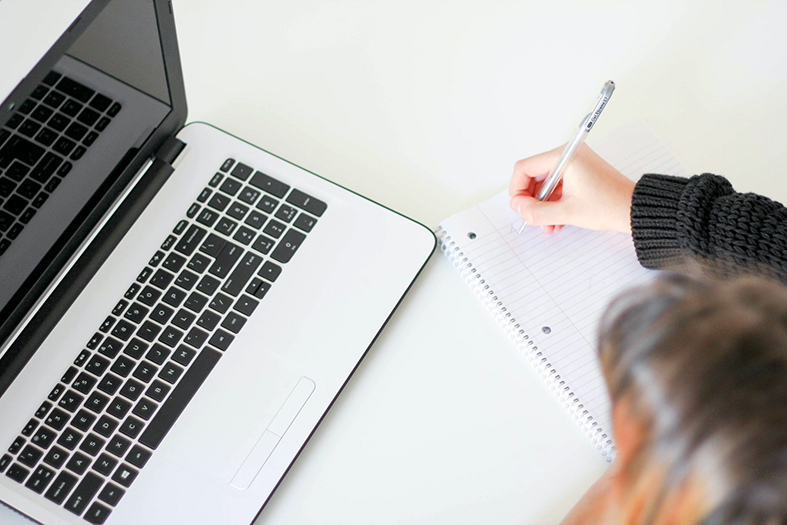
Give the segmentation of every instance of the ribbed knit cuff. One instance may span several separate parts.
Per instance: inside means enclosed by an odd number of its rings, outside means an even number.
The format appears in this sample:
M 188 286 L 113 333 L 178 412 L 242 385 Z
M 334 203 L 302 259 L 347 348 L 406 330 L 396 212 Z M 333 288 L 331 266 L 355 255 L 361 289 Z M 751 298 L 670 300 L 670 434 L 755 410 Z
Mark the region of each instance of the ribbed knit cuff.
M 677 218 L 678 204 L 688 182 L 687 178 L 653 174 L 645 174 L 636 184 L 632 198 L 631 213 L 632 234 L 638 259 L 644 267 L 654 269 L 678 269 L 686 263 L 686 254 L 682 252 L 678 239 Z

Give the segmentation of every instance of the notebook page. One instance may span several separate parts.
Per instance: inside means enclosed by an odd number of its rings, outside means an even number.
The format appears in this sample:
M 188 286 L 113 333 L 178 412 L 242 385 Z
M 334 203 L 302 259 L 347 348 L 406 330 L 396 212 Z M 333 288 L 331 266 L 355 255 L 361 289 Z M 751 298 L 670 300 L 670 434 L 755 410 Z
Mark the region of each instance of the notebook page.
M 489 309 L 502 308 L 528 337 L 517 342 L 524 351 L 536 358 L 536 365 L 544 374 L 592 435 L 606 442 L 610 429 L 610 404 L 596 355 L 598 322 L 610 300 L 627 287 L 646 282 L 654 273 L 639 266 L 630 235 L 609 232 L 596 232 L 569 227 L 553 235 L 544 235 L 538 227 L 526 228 L 521 236 L 517 232 L 522 220 L 508 208 L 509 195 L 505 191 L 441 223 L 441 227 L 456 242 L 467 261 L 463 265 L 466 269 L 471 265 L 493 293 L 485 295 Z M 686 171 L 643 123 L 635 122 L 618 130 L 593 146 L 603 157 L 632 179 L 649 172 L 685 175 Z

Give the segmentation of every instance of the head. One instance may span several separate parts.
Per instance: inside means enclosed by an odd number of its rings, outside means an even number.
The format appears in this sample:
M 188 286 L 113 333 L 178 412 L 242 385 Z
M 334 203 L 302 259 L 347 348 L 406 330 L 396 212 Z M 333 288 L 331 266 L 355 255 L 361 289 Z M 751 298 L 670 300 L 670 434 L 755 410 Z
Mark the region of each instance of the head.
M 627 293 L 611 305 L 601 329 L 600 356 L 613 404 L 613 425 L 618 451 L 610 494 L 614 503 L 608 508 L 608 522 L 636 524 L 787 524 L 787 288 L 768 280 L 749 277 L 726 281 L 701 280 L 672 274 L 656 281 L 653 285 Z

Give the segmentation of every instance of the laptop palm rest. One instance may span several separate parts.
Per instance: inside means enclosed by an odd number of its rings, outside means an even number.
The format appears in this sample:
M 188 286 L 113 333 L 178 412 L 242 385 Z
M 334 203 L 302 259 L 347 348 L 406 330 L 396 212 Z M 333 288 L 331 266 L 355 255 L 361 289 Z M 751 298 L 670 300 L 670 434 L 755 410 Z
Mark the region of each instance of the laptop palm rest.
M 315 382 L 302 376 L 269 425 L 257 442 L 231 481 L 230 485 L 239 490 L 246 490 L 254 480 L 272 453 L 315 389 Z

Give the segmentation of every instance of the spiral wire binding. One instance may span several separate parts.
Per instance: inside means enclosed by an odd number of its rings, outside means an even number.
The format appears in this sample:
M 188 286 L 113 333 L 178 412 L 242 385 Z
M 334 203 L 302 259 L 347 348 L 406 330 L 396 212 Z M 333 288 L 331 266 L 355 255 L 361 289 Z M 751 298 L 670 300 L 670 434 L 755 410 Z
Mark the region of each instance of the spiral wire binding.
M 604 429 L 600 428 L 592 416 L 538 348 L 534 341 L 520 326 L 479 272 L 453 239 L 441 226 L 435 232 L 441 249 L 498 323 L 520 352 L 525 357 L 567 409 L 574 420 L 606 459 L 610 462 L 614 460 L 616 450 L 612 439 Z

